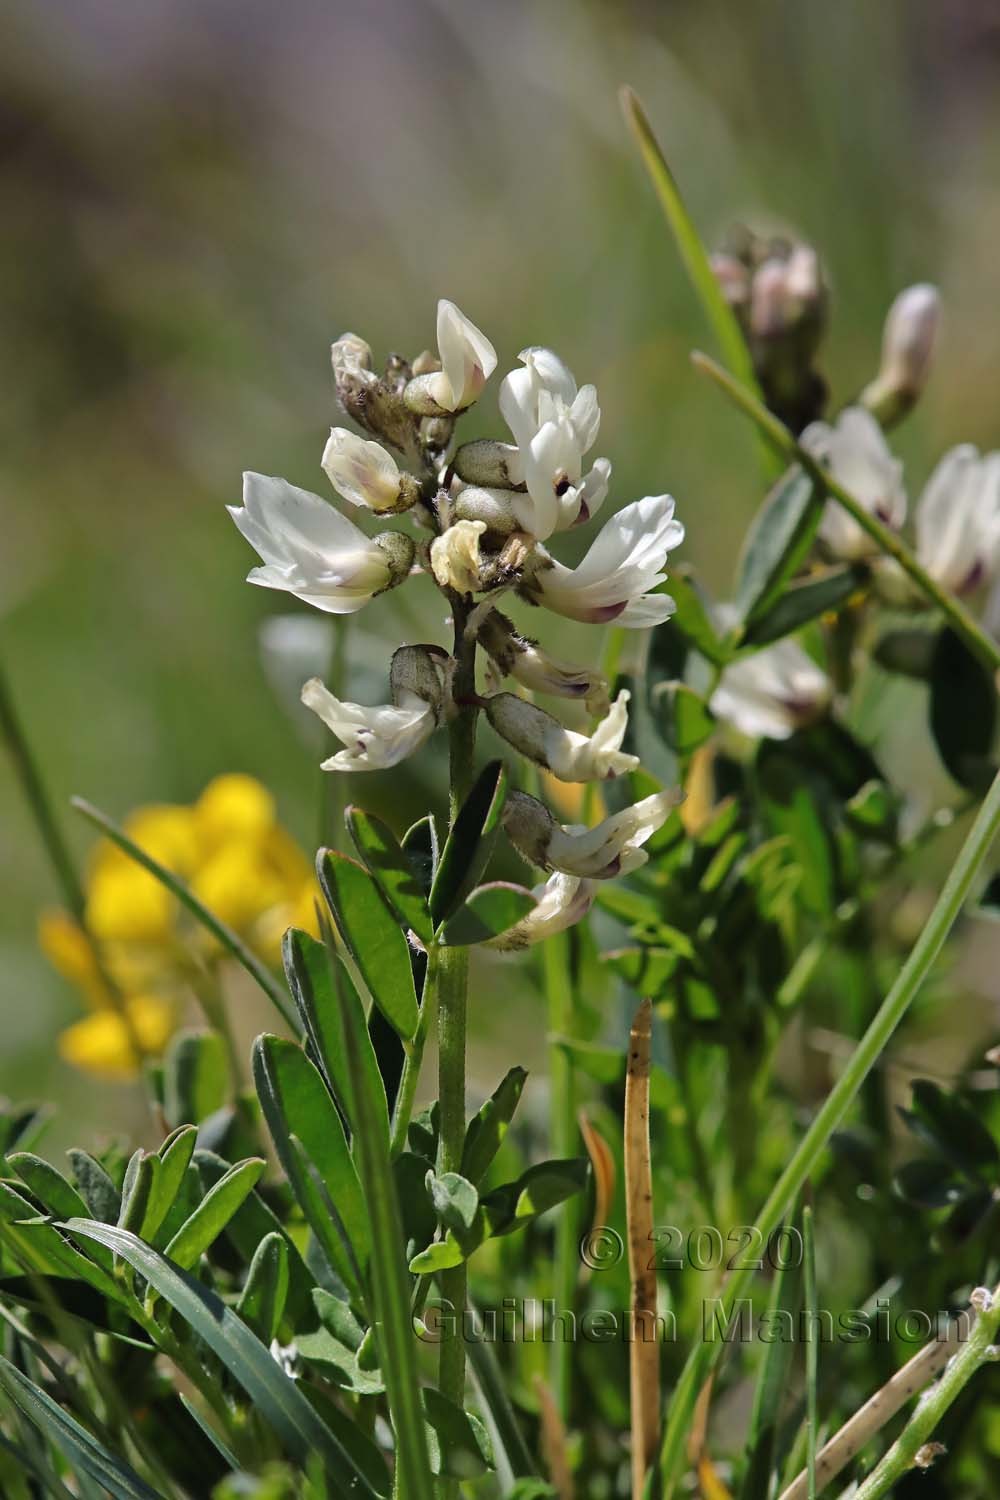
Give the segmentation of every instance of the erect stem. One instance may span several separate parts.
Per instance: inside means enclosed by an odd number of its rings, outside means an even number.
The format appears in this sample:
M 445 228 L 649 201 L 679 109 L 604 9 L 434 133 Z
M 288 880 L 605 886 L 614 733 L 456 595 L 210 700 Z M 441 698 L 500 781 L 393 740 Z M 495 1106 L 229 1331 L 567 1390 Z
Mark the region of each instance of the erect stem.
M 918 992 L 958 916 L 979 869 L 1000 829 L 1000 777 L 998 773 L 968 834 L 937 901 L 911 953 L 844 1070 L 781 1175 L 758 1216 L 755 1226 L 765 1242 L 814 1168 L 869 1073 L 878 1060 Z M 697 1343 L 689 1357 L 672 1397 L 661 1453 L 662 1500 L 672 1500 L 685 1458 L 685 1442 L 698 1394 L 727 1346 L 724 1340 Z M 720 1300 L 719 1311 L 727 1323 L 737 1302 L 745 1294 L 754 1272 L 748 1267 L 734 1271 Z
M 466 1022 L 468 979 L 468 948 L 443 946 L 437 953 L 435 970 L 438 1017 L 439 1081 L 439 1172 L 460 1172 L 466 1129 Z M 459 596 L 452 595 L 455 667 L 451 693 L 457 709 L 449 724 L 450 820 L 452 826 L 472 783 L 477 709 L 475 703 L 475 639 L 467 634 L 465 627 L 471 606 Z M 443 1272 L 438 1280 L 442 1298 L 453 1307 L 456 1333 L 442 1341 L 440 1351 L 439 1386 L 441 1394 L 461 1406 L 464 1398 L 465 1372 L 463 1321 L 467 1298 L 467 1268 L 464 1264 Z M 442 1497 L 457 1495 L 457 1481 L 443 1480 L 441 1489 Z
M 576 1105 L 572 1057 L 559 1039 L 573 1036 L 574 1010 L 569 968 L 570 946 L 568 934 L 561 933 L 548 938 L 542 946 L 543 978 L 548 1007 L 548 1027 L 553 1040 L 549 1047 L 551 1148 L 555 1158 L 567 1158 L 573 1155 L 577 1144 Z M 555 1294 L 557 1314 L 574 1312 L 579 1266 L 578 1235 L 580 1209 L 572 1197 L 560 1209 L 555 1231 Z M 571 1339 L 557 1338 L 553 1341 L 551 1374 L 553 1397 L 564 1422 L 570 1420 L 574 1347 Z

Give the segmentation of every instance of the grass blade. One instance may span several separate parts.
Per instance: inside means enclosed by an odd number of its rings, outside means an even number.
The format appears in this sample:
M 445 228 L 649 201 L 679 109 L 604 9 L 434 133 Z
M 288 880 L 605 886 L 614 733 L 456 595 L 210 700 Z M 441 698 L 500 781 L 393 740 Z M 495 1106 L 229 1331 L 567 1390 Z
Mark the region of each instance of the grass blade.
M 817 1421 L 818 1417 L 817 1393 L 819 1340 L 818 1335 L 818 1306 L 815 1259 L 814 1220 L 812 1207 L 807 1205 L 803 1212 L 804 1265 L 805 1302 L 809 1332 L 805 1354 L 806 1400 L 807 1405 L 806 1428 L 806 1460 L 808 1500 L 816 1500 Z

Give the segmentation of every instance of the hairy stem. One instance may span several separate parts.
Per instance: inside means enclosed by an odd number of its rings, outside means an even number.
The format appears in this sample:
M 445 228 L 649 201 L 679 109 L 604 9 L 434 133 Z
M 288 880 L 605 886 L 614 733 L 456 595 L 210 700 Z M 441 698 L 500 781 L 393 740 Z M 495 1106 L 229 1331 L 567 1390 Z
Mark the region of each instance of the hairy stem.
M 757 1218 L 757 1229 L 766 1241 L 816 1165 L 832 1136 L 912 1003 L 957 918 L 980 867 L 1000 829 L 1000 777 L 998 773 L 984 801 L 924 929 L 889 992 L 831 1092 L 785 1168 Z M 661 1454 L 662 1500 L 672 1500 L 685 1458 L 685 1441 L 699 1392 L 727 1346 L 723 1340 L 697 1344 L 688 1359 L 672 1398 Z M 721 1308 L 727 1321 L 736 1302 L 745 1294 L 754 1273 L 748 1268 L 734 1272 L 721 1299 Z

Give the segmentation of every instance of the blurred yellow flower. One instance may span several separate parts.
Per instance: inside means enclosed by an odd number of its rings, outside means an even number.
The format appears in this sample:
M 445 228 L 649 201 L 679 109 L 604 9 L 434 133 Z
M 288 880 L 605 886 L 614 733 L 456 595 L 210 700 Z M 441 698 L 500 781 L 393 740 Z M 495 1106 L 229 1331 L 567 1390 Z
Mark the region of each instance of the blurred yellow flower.
M 39 922 L 39 942 L 56 969 L 79 989 L 92 1014 L 70 1027 L 60 1038 L 59 1053 L 74 1065 L 107 1076 L 126 1077 L 138 1069 L 120 1007 L 126 1006 L 134 1036 L 145 1056 L 163 1051 L 191 983 L 225 956 L 221 946 L 155 877 L 107 839 L 94 849 L 87 871 L 84 928 L 63 912 L 44 913 Z M 315 901 L 318 890 L 309 860 L 278 822 L 274 799 L 264 786 L 246 774 L 234 773 L 216 777 L 191 806 L 156 804 L 135 809 L 123 825 L 130 838 L 159 863 L 189 884 L 196 897 L 269 963 L 279 962 L 282 935 L 291 924 L 316 932 Z

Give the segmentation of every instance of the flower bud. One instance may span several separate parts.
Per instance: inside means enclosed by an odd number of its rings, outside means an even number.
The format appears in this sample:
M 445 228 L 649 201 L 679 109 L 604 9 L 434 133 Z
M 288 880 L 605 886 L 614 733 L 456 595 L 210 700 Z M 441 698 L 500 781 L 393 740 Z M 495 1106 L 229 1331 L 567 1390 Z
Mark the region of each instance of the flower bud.
M 883 425 L 890 425 L 901 418 L 915 403 L 925 388 L 929 374 L 940 321 L 941 301 L 937 288 L 929 284 L 917 284 L 906 289 L 896 297 L 887 315 L 884 328 L 881 363 L 878 375 L 862 394 L 861 401 Z
M 523 480 L 523 466 L 518 449 L 513 445 L 490 439 L 484 439 L 463 444 L 457 449 L 453 462 L 454 473 L 465 483 L 490 488 L 513 489 Z
M 518 521 L 512 502 L 513 491 L 506 489 L 491 489 L 475 485 L 469 485 L 462 489 L 454 501 L 454 513 L 457 518 L 483 523 L 487 530 L 502 536 L 508 535 L 517 529 Z
M 529 689 L 559 697 L 584 700 L 589 713 L 602 718 L 610 707 L 607 679 L 595 670 L 577 666 L 549 656 L 535 641 L 521 635 L 507 617 L 494 609 L 484 622 L 479 632 L 480 643 L 504 675 L 509 675 Z
M 748 267 L 736 257 L 727 253 L 721 252 L 712 255 L 710 261 L 712 270 L 726 300 L 734 310 L 740 310 L 748 306 L 750 294 L 750 273 Z
M 590 737 L 567 729 L 548 713 L 514 694 L 500 693 L 487 700 L 486 713 L 492 727 L 527 758 L 548 769 L 561 781 L 584 782 L 609 779 L 638 767 L 638 757 L 623 752 L 620 747 L 627 729 L 627 706 L 629 695 L 624 690 Z
M 401 472 L 392 456 L 378 443 L 363 439 L 343 428 L 332 428 L 320 463 L 334 487 L 342 497 L 357 506 L 369 508 L 377 513 L 399 512 L 409 508 L 419 496 L 419 486 L 413 476 Z
M 415 544 L 412 538 L 400 532 L 390 530 L 377 534 L 373 540 L 386 557 L 390 571 L 389 581 L 381 592 L 391 589 L 404 582 L 409 574 L 415 554 Z
M 480 576 L 481 566 L 479 543 L 487 525 L 481 520 L 460 519 L 450 526 L 431 543 L 430 552 L 431 567 L 435 578 L 441 587 L 451 589 L 460 594 L 471 594 L 482 587 Z
M 551 814 L 541 801 L 526 793 L 515 790 L 509 792 L 503 809 L 502 820 L 504 828 L 510 841 L 527 862 L 543 869 L 547 867 L 547 851 L 553 834 L 558 826 Z
M 442 682 L 444 655 L 438 648 L 422 645 L 400 647 L 393 654 L 390 666 L 390 685 L 393 702 L 398 704 L 404 694 L 409 693 L 415 695 L 433 707 L 436 718 L 440 719 L 445 698 Z

